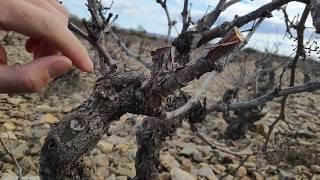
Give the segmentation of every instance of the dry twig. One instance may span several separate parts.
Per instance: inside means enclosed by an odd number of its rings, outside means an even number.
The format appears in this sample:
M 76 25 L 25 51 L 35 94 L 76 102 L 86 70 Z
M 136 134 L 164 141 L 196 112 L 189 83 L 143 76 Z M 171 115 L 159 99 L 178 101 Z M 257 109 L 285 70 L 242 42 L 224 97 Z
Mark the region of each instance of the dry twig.
M 168 29 L 167 38 L 166 38 L 169 43 L 170 35 L 171 37 L 172 28 L 174 27 L 176 30 L 178 32 L 175 26 L 177 22 L 174 20 L 172 20 L 167 6 L 167 0 L 156 0 L 157 2 L 158 3 L 159 3 L 164 10 L 167 18 L 168 24 Z
M 304 36 L 305 24 L 310 11 L 310 4 L 307 4 L 304 10 L 300 20 L 297 26 L 297 44 L 296 54 L 294 59 L 290 67 L 291 67 L 291 71 L 290 82 L 288 90 L 289 89 L 303 89 L 308 91 L 309 88 L 311 91 L 319 85 L 319 82 L 313 82 L 307 83 L 304 85 L 300 86 L 300 88 L 294 87 L 295 83 L 296 66 L 300 58 L 300 57 L 304 58 L 306 57 L 304 47 Z M 265 147 L 267 150 L 269 140 L 272 133 L 276 125 L 281 121 L 285 121 L 286 116 L 285 115 L 286 102 L 289 95 L 290 94 L 284 95 L 281 101 L 281 107 L 280 111 L 279 116 L 269 127 L 269 129 L 265 142 Z
M 149 63 L 148 64 L 144 58 L 143 60 L 140 54 L 137 54 L 129 50 L 129 49 L 121 40 L 111 29 L 110 33 L 112 37 L 116 40 L 118 44 L 121 48 L 128 56 L 133 58 L 140 62 L 142 64 L 147 68 L 150 69 L 151 67 L 151 65 Z
M 19 180 L 22 180 L 22 169 L 17 160 L 12 152 L 12 150 L 9 150 L 9 149 L 2 138 L 1 136 L 0 138 L 0 142 L 4 149 L 7 154 L 11 157 L 14 162 L 17 169 L 18 173 Z

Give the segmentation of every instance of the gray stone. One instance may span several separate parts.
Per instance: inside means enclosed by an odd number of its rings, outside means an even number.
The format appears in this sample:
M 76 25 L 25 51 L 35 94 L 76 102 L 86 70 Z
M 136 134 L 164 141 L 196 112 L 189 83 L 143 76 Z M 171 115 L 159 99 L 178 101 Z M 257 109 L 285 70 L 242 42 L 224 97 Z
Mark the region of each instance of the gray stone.
M 320 173 L 320 166 L 318 165 L 314 165 L 312 166 L 311 167 L 311 171 L 314 173 Z
M 127 176 L 119 176 L 115 179 L 118 180 L 128 180 Z
M 23 157 L 20 161 L 19 163 L 24 172 L 27 172 L 24 174 L 26 174 L 32 170 L 36 170 L 36 168 L 31 158 L 29 157 Z
M 171 169 L 170 173 L 172 180 L 195 180 L 197 179 L 190 174 L 178 168 L 175 168 L 175 167 Z
M 109 137 L 108 136 L 107 142 L 112 144 L 115 145 L 120 144 L 124 144 L 128 143 L 128 139 L 114 135 L 113 135 Z
M 195 151 L 192 155 L 193 160 L 199 162 L 205 161 L 204 160 L 202 153 L 198 151 Z
M 163 166 L 164 167 L 168 170 L 170 170 L 174 167 L 178 167 L 180 166 L 178 162 L 176 161 L 175 157 L 173 157 L 170 153 L 166 152 L 164 152 L 164 153 L 160 155 L 160 161 Z
M 281 170 L 280 169 L 279 178 L 281 180 L 295 180 L 295 176 L 291 173 L 287 171 Z
M 13 132 L 12 131 L 8 131 L 6 132 L 0 133 L 0 137 L 3 139 L 17 140 L 17 138 Z
M 220 164 L 217 164 L 213 166 L 213 171 L 218 174 L 220 174 L 226 171 L 227 168 L 224 166 Z
M 252 162 L 245 162 L 244 165 L 247 169 L 251 171 L 255 171 L 257 166 L 256 163 Z
M 17 105 L 24 101 L 23 99 L 17 98 L 9 98 L 7 99 L 8 103 L 15 105 Z
M 116 178 L 115 174 L 113 174 L 106 179 L 107 180 L 116 180 Z
M 19 180 L 19 177 L 16 175 L 14 174 L 4 173 L 2 174 L 1 175 L 1 180 Z M 38 176 L 26 176 L 21 178 L 23 179 L 21 180 L 40 180 L 40 177 Z
M 42 104 L 44 105 L 40 105 L 36 107 L 37 111 L 41 113 L 52 113 L 59 112 L 60 110 L 60 109 L 56 107 L 52 107 L 46 104 Z
M 190 144 L 187 144 L 179 153 L 182 155 L 189 156 L 193 155 L 195 152 L 199 152 L 194 145 Z
M 168 173 L 161 173 L 159 176 L 159 180 L 170 180 L 170 174 Z
M 16 147 L 13 149 L 13 153 L 18 160 L 24 157 L 25 154 L 28 149 L 29 151 L 29 148 L 27 144 L 25 143 L 21 143 L 23 144 L 20 144 Z
M 205 177 L 211 180 L 218 179 L 215 175 L 211 168 L 207 166 L 203 166 L 203 167 L 199 169 L 198 174 L 199 175 L 203 177 Z
M 112 152 L 114 145 L 106 142 L 100 141 L 99 141 L 97 145 L 101 152 L 105 154 L 107 154 L 111 152 Z
M 84 99 L 83 96 L 82 96 L 78 93 L 74 93 L 73 95 L 72 93 L 71 99 L 72 103 L 79 103 Z
M 128 163 L 126 166 L 122 167 L 121 166 L 116 169 L 115 172 L 117 175 L 124 176 L 128 176 L 132 178 L 136 175 L 135 167 L 133 163 Z
M 257 172 L 253 172 L 252 175 L 252 177 L 256 180 L 264 180 L 263 176 Z
M 235 179 L 232 175 L 228 175 L 225 179 L 226 180 L 234 180 Z
M 247 175 L 247 171 L 245 167 L 241 166 L 236 172 L 236 176 L 239 177 L 243 177 Z

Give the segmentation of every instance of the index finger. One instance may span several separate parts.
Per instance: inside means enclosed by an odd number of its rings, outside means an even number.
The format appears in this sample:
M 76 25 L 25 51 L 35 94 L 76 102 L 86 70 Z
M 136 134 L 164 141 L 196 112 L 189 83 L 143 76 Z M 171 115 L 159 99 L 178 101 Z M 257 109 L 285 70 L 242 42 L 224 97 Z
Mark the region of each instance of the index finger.
M 29 4 L 24 1 L 16 0 L 6 0 L 8 1 L 1 6 L 0 5 L 0 9 L 4 16 L 0 16 L 0 20 L 5 29 L 15 31 L 29 36 L 34 38 L 45 39 L 52 44 L 60 51 L 71 60 L 74 65 L 83 71 L 89 72 L 93 71 L 93 65 L 85 48 L 75 36 L 59 18 L 55 17 L 55 15 L 49 12 L 35 6 Z

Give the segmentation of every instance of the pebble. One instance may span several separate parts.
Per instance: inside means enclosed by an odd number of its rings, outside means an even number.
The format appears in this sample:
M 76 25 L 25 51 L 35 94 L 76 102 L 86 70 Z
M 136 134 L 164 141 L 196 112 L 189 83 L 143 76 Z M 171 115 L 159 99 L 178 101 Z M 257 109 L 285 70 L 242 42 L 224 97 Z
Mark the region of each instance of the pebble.
M 264 179 L 266 180 L 279 180 L 279 179 L 278 175 L 273 175 L 275 176 L 271 176 Z M 280 178 L 280 180 L 281 180 L 281 179 Z
M 313 173 L 317 173 L 320 174 L 320 166 L 318 165 L 312 165 L 314 166 L 310 166 L 312 167 L 310 168 Z
M 298 175 L 303 174 L 304 171 L 308 170 L 308 168 L 302 165 L 297 165 L 299 166 L 295 166 L 293 169 L 293 172 L 296 174 L 300 174 Z
M 107 142 L 112 144 L 115 145 L 120 144 L 124 144 L 128 142 L 129 141 L 125 138 L 116 136 L 117 135 L 113 135 L 109 137 L 108 136 Z
M 231 172 L 235 170 L 239 165 L 240 164 L 229 164 L 227 168 L 229 172 Z
M 100 141 L 99 141 L 97 145 L 101 152 L 105 154 L 107 154 L 113 151 L 113 149 L 114 145 L 106 142 Z
M 99 154 L 93 157 L 93 163 L 97 164 L 96 165 L 96 166 L 101 167 L 108 167 L 109 163 L 109 161 L 106 155 L 103 154 Z
M 226 171 L 227 168 L 224 166 L 220 164 L 217 164 L 213 166 L 213 170 L 216 174 L 220 174 Z
M 244 163 L 244 167 L 245 167 L 250 171 L 255 171 L 256 169 L 256 163 L 252 162 L 246 162 Z
M 178 168 L 174 167 L 175 168 L 172 168 L 170 172 L 170 177 L 171 175 L 172 180 L 195 180 L 197 179 L 190 174 Z
M 245 167 L 241 166 L 236 172 L 236 176 L 239 177 L 243 177 L 247 175 L 247 171 Z
M 257 172 L 253 172 L 252 175 L 253 179 L 258 180 L 264 180 L 264 178 L 261 174 Z
M 170 179 L 170 174 L 165 172 L 166 173 L 161 173 L 159 176 L 159 180 L 170 180 L 171 178 Z
M 11 131 L 6 131 L 8 132 L 4 132 L 0 134 L 0 137 L 3 139 L 17 140 L 17 138 L 15 134 Z
M 8 131 L 12 131 L 16 129 L 16 125 L 14 123 L 10 122 L 7 122 L 3 124 L 3 127 Z
M 7 163 L 4 163 L 2 164 L 2 168 L 1 172 L 5 172 L 12 171 L 15 169 L 15 165 L 13 165 L 14 162 L 9 163 L 11 164 Z
M 24 174 L 26 174 L 32 170 L 36 170 L 36 168 L 34 164 L 32 159 L 29 157 L 23 157 L 19 162 L 20 165 L 23 170 Z
M 113 174 L 106 179 L 107 180 L 116 180 L 116 178 L 115 174 Z
M 225 180 L 234 180 L 235 178 L 231 175 L 229 175 L 225 177 Z
M 197 162 L 203 162 L 204 160 L 202 153 L 198 151 L 195 151 L 192 155 L 193 160 Z
M 17 180 L 20 178 L 16 175 L 15 175 L 4 173 L 3 175 L 2 173 L 1 180 Z M 23 179 L 21 180 L 40 180 L 40 177 L 38 176 L 26 176 L 21 178 Z
M 46 104 L 44 104 L 42 105 L 36 106 L 37 111 L 41 113 L 55 113 L 61 111 L 56 107 L 52 107 Z
M 121 176 L 128 176 L 132 178 L 136 175 L 135 168 L 134 164 L 132 163 L 127 163 L 129 164 L 125 164 L 127 165 L 122 167 L 123 166 L 121 166 L 117 168 L 116 167 L 115 173 Z
M 282 170 L 280 170 L 279 177 L 280 180 L 295 180 L 295 176 L 290 172 Z
M 12 150 L 14 155 L 15 155 L 15 157 L 17 160 L 22 159 L 25 155 L 25 154 L 29 149 L 28 145 L 26 144 L 28 143 L 21 143 Z
M 17 105 L 24 101 L 24 99 L 16 98 L 9 98 L 7 99 L 8 103 L 9 103 L 13 105 Z
M 184 158 L 183 159 L 181 163 L 181 168 L 180 166 L 181 169 L 190 173 L 193 167 L 193 165 L 190 159 Z
M 44 115 L 40 118 L 40 122 L 42 123 L 46 123 L 50 124 L 57 123 L 58 122 L 58 118 L 55 116 L 49 113 L 48 113 Z
M 187 144 L 179 153 L 182 155 L 189 156 L 193 155 L 195 153 L 199 153 L 199 149 L 198 151 L 195 146 L 191 144 Z
M 130 145 L 126 144 L 119 144 L 115 146 L 114 151 L 118 151 L 121 156 L 126 156 L 130 154 L 129 150 L 131 147 Z
M 175 167 L 179 167 L 180 165 L 175 164 L 177 163 L 173 163 L 176 161 L 175 157 L 173 157 L 170 153 L 166 152 L 165 152 L 161 154 L 160 155 L 160 161 L 163 167 L 164 167 L 168 170 L 170 171 L 171 169 Z
M 26 114 L 28 113 L 21 111 L 10 111 L 9 117 L 10 116 L 11 118 L 15 117 L 13 118 L 26 118 Z
M 128 180 L 128 177 L 126 176 L 119 176 L 115 179 L 118 180 Z
M 320 175 L 315 175 L 310 179 L 313 180 L 319 180 L 320 179 Z
M 207 166 L 204 166 L 200 168 L 198 172 L 198 175 L 204 177 L 208 178 L 209 180 L 213 180 L 218 179 L 215 175 L 211 168 Z

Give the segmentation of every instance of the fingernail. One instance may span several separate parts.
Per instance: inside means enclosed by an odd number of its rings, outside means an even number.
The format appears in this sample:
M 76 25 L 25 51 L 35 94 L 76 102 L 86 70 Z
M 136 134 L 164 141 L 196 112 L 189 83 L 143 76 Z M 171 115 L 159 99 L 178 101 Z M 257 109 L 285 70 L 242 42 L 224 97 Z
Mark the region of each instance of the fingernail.
M 92 61 L 88 56 L 88 64 L 89 72 L 94 72 L 94 66 Z
M 58 62 L 57 62 L 51 66 L 49 70 L 49 75 L 51 79 L 52 77 L 52 79 L 57 77 L 63 74 L 68 71 L 71 67 L 72 66 L 68 63 L 64 61 L 60 61 Z

